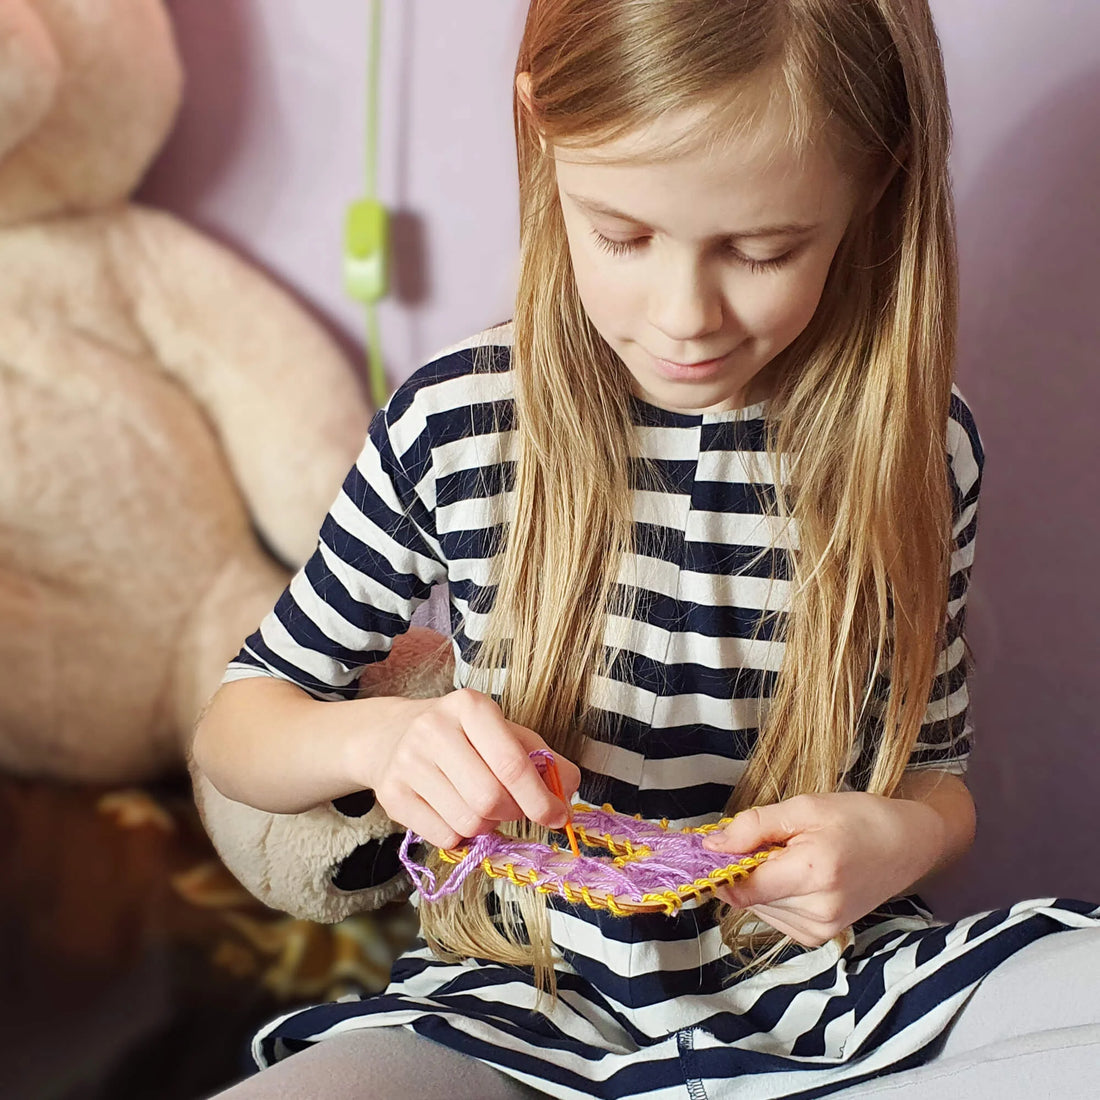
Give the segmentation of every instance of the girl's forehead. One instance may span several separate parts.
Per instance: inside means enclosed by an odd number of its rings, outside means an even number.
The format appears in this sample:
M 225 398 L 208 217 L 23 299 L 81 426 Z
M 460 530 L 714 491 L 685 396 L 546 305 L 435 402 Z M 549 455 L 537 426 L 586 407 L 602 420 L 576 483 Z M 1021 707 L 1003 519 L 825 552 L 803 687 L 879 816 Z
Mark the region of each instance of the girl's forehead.
M 607 138 L 559 139 L 553 146 L 554 160 L 560 164 L 603 166 L 658 166 L 688 162 L 699 170 L 712 174 L 739 165 L 758 173 L 774 169 L 801 172 L 818 169 L 822 160 L 835 164 L 830 141 L 823 127 L 806 133 L 783 103 L 772 103 L 751 112 L 718 111 L 704 108 L 671 112 L 639 124 Z
M 824 129 L 818 122 L 819 109 L 792 97 L 792 93 L 773 76 L 758 75 L 745 80 L 722 95 L 668 108 L 659 114 L 643 119 L 620 121 L 606 137 L 581 136 L 555 139 L 556 156 L 601 163 L 657 161 L 674 159 L 736 145 L 740 156 L 767 157 L 781 153 L 799 155 L 820 139 Z
M 584 205 L 620 210 L 639 221 L 660 221 L 670 203 L 685 212 L 694 207 L 697 213 L 723 212 L 740 220 L 741 214 L 781 208 L 817 217 L 834 205 L 842 209 L 850 199 L 854 182 L 841 170 L 826 141 L 798 144 L 778 111 L 763 115 L 756 125 L 735 126 L 720 134 L 709 133 L 704 121 L 693 115 L 669 116 L 608 141 L 553 147 L 559 187 Z

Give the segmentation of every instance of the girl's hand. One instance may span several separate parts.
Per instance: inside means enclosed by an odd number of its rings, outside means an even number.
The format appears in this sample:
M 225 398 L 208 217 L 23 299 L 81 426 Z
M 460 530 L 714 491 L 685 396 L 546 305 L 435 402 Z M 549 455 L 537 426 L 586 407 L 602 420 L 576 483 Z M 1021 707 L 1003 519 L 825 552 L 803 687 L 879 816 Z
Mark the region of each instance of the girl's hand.
M 548 747 L 537 733 L 507 720 L 491 696 L 464 688 L 439 698 L 386 700 L 398 707 L 396 719 L 353 738 L 348 751 L 348 771 L 360 785 L 371 788 L 388 815 L 437 847 L 452 848 L 469 838 L 489 831 L 502 822 L 527 818 L 552 828 L 560 827 L 567 820 L 567 806 L 549 791 L 528 753 Z M 555 753 L 563 789 L 570 797 L 579 785 L 580 773 L 574 764 Z
M 842 792 L 822 795 L 802 795 L 779 803 L 743 811 L 722 831 L 709 836 L 702 842 L 709 850 L 746 854 L 775 843 L 786 845 L 744 879 L 718 892 L 719 897 L 735 908 L 748 910 L 798 943 L 811 948 L 822 945 L 884 901 L 908 889 L 939 864 L 945 845 L 945 824 L 939 813 L 926 803 L 857 792 Z

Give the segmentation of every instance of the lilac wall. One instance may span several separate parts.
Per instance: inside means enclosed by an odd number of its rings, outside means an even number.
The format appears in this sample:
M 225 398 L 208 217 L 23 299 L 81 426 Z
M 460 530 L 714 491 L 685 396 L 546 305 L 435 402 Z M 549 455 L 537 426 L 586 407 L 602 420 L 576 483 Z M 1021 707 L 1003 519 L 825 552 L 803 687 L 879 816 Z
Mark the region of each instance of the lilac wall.
M 176 210 L 252 254 L 302 293 L 351 342 L 363 328 L 360 308 L 341 291 L 340 250 L 344 210 L 363 188 L 367 3 L 342 0 L 174 0 L 170 5 L 189 76 L 187 99 L 176 132 L 148 180 L 142 197 Z M 387 369 L 396 383 L 435 351 L 512 313 L 517 225 L 509 91 L 525 6 L 494 0 L 391 0 L 384 3 L 384 59 L 380 93 L 383 109 L 379 146 L 379 190 L 394 212 L 398 260 L 393 295 L 381 308 Z
M 957 131 L 955 163 L 964 287 L 960 382 L 976 411 L 989 457 L 971 620 L 971 640 L 979 662 L 973 685 L 980 739 L 971 775 L 982 821 L 977 847 L 932 895 L 946 915 L 1048 892 L 1100 898 L 1093 792 L 1100 786 L 1100 643 L 1100 583 L 1092 566 L 1100 539 L 1100 466 L 1094 422 L 1100 399 L 1096 351 L 1100 341 L 1100 6 L 1092 0 L 934 0 L 947 58 Z M 173 11 L 190 76 L 189 98 L 175 135 L 148 181 L 143 197 L 176 210 L 240 247 L 294 287 L 356 348 L 360 315 L 340 289 L 339 242 L 343 209 L 359 190 L 362 170 L 366 4 L 331 0 L 175 0 Z M 395 295 L 383 307 L 384 342 L 391 379 L 399 381 L 436 349 L 508 314 L 515 273 L 516 218 L 509 85 L 524 8 L 523 0 L 392 0 L 386 8 L 381 194 L 398 212 L 399 261 Z
M 1100 530 L 1100 457 L 1095 420 L 1100 401 L 1100 310 L 1100 6 L 1093 0 L 1062 0 L 1042 5 L 1023 0 L 941 0 L 935 5 L 943 37 L 956 122 L 955 168 L 963 287 L 959 383 L 974 406 L 987 451 L 987 471 L 977 562 L 971 638 L 979 667 L 974 683 L 980 740 L 972 776 L 981 822 L 978 842 L 966 863 L 951 873 L 941 895 L 952 907 L 973 908 L 1019 896 L 1058 892 L 1100 900 L 1095 798 L 1100 782 L 1100 582 L 1096 570 Z

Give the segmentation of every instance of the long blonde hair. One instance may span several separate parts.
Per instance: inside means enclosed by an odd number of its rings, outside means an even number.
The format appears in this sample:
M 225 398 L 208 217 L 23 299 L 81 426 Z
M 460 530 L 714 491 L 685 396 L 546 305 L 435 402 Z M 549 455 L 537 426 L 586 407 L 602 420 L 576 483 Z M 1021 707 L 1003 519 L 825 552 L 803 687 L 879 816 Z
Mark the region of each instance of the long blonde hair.
M 634 545 L 628 465 L 632 429 L 626 368 L 590 324 L 577 293 L 556 189 L 553 160 L 540 144 L 600 143 L 644 127 L 671 110 L 707 103 L 712 140 L 730 125 L 746 125 L 746 91 L 767 79 L 770 96 L 784 98 L 796 146 L 825 131 L 839 160 L 868 184 L 898 169 L 870 212 L 855 217 L 833 263 L 818 310 L 804 333 L 768 367 L 774 389 L 768 408 L 768 449 L 778 486 L 781 455 L 784 475 L 777 508 L 798 530 L 783 662 L 752 757 L 726 811 L 839 788 L 853 759 L 860 756 L 864 789 L 889 796 L 899 782 L 926 713 L 945 625 L 951 513 L 945 441 L 954 361 L 957 302 L 953 210 L 948 169 L 950 118 L 938 39 L 924 0 L 532 0 L 516 69 L 531 74 L 530 110 L 516 98 L 515 115 L 521 203 L 521 260 L 512 356 L 516 387 L 514 508 L 497 566 L 495 599 L 476 665 L 485 670 L 507 667 L 500 703 L 508 718 L 538 731 L 554 749 L 572 757 L 586 736 L 605 736 L 587 699 L 592 676 L 605 667 L 604 626 L 615 593 L 619 567 Z M 424 932 L 437 950 L 534 966 L 540 988 L 555 990 L 545 899 L 529 890 L 487 905 L 487 885 L 470 878 L 456 897 L 422 910 Z M 730 912 L 722 920 L 723 939 L 744 959 L 776 939 L 750 936 L 745 913 Z

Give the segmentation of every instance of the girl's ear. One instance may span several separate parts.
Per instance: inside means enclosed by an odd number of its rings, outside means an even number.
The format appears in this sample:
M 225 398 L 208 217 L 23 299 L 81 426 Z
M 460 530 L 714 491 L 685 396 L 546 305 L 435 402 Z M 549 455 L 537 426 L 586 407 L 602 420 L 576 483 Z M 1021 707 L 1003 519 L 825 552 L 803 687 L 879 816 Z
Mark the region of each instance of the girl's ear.
M 517 74 L 516 81 L 516 88 L 519 99 L 530 119 L 534 120 L 534 114 L 532 102 L 532 84 L 531 75 L 527 70 Z M 539 140 L 543 152 L 547 152 L 547 141 L 539 132 Z

